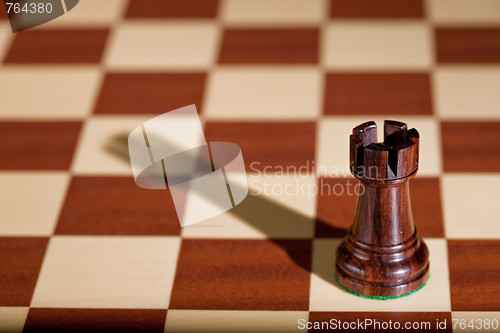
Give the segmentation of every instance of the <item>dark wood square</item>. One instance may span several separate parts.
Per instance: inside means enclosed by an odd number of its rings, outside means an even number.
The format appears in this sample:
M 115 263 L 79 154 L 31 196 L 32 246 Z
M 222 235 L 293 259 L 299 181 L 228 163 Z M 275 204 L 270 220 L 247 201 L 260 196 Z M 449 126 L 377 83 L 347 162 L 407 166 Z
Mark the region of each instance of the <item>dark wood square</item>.
M 265 167 L 276 168 L 291 166 L 307 168 L 311 171 L 315 155 L 315 147 L 316 125 L 314 122 L 207 122 L 205 132 L 206 137 L 208 141 L 213 141 L 232 142 L 237 144 L 241 147 L 247 171 L 263 171 Z
M 356 115 L 403 114 L 428 115 L 433 114 L 430 83 L 430 77 L 428 73 L 327 73 L 324 109 L 324 114 L 331 115 Z
M 0 170 L 65 170 L 69 169 L 80 130 L 81 126 L 81 122 L 0 122 Z
M 312 322 L 312 328 L 307 332 L 380 332 L 384 333 L 391 332 L 435 332 L 452 333 L 452 323 L 451 312 L 310 312 L 309 321 Z M 331 323 L 336 326 L 325 327 L 324 323 L 321 329 L 322 322 L 326 322 L 330 323 L 331 318 L 335 320 Z M 405 325 L 419 325 L 406 327 Z M 359 323 L 365 324 L 362 326 L 358 326 Z M 313 328 L 315 324 L 317 328 Z M 352 325 L 350 326 L 342 326 L 344 325 Z
M 224 31 L 220 53 L 219 62 L 223 64 L 266 64 L 297 63 L 302 64 L 307 63 L 312 64 L 318 62 L 319 44 L 319 30 L 315 28 L 300 29 L 294 28 L 292 29 L 227 29 Z
M 487 122 L 480 122 L 459 121 L 455 122 L 442 122 L 441 127 L 443 166 L 444 172 L 500 172 L 500 146 L 495 143 L 500 142 L 500 122 L 491 121 Z
M 182 107 L 193 104 L 201 107 L 206 75 L 203 73 L 108 73 L 105 78 L 101 92 L 95 109 L 95 113 L 124 114 L 161 114 Z
M 5 6 L 4 5 L 0 5 L 0 22 L 3 22 L 3 20 L 8 20 L 8 17 Z
M 482 240 L 448 240 L 448 251 L 451 303 L 452 311 L 500 311 L 500 261 L 498 258 L 500 251 L 500 240 Z
M 420 236 L 425 237 L 431 237 L 444 238 L 444 224 L 441 199 L 441 188 L 439 179 L 437 178 L 416 177 L 410 180 L 410 192 L 412 209 L 414 224 Z
M 0 237 L 0 261 L 1 265 L 0 274 L 0 306 L 30 306 L 32 295 L 37 281 L 39 272 L 48 242 L 48 238 L 32 237 L 27 238 L 15 237 Z
M 435 30 L 435 38 L 437 57 L 437 62 L 442 64 L 467 63 L 482 63 L 487 64 L 500 63 L 500 28 L 496 27 L 487 28 L 471 27 L 473 28 L 455 27 L 442 27 Z
M 296 310 L 307 311 L 309 306 L 310 271 L 311 259 L 311 240 L 252 240 L 216 239 L 212 240 L 202 239 L 183 239 L 169 309 L 239 310 Z
M 318 188 L 319 190 L 317 198 L 315 237 L 335 237 L 339 238 L 344 237 L 353 221 L 356 207 L 358 185 L 359 181 L 354 178 L 320 178 L 318 181 Z
M 10 64 L 55 64 L 59 63 L 84 64 L 96 64 L 100 63 L 108 35 L 108 29 L 81 29 L 65 30 L 54 29 L 50 30 L 27 30 L 16 33 L 9 51 L 5 59 L 5 63 Z
M 131 18 L 213 18 L 217 16 L 219 1 L 217 0 L 135 0 L 131 0 L 127 10 L 126 17 Z
M 315 237 L 344 237 L 352 223 L 355 215 L 358 186 L 359 181 L 354 178 L 320 178 L 318 186 L 319 190 L 317 202 L 317 217 L 315 233 Z M 414 224 L 417 229 L 420 236 L 427 237 L 444 237 L 444 232 L 439 179 L 435 178 L 415 178 L 410 181 L 410 190 Z
M 379 0 L 375 1 L 369 0 L 330 0 L 330 18 L 362 18 L 385 19 L 420 18 L 424 17 L 424 7 L 423 0 L 406 0 L 402 1 L 398 0 Z
M 71 182 L 56 229 L 56 234 L 83 235 L 180 235 L 180 227 L 171 196 L 168 190 L 148 190 L 139 188 L 131 177 L 74 177 Z
M 85 309 L 63 308 L 30 308 L 23 332 L 126 332 L 163 332 L 164 328 L 167 310 L 145 309 Z

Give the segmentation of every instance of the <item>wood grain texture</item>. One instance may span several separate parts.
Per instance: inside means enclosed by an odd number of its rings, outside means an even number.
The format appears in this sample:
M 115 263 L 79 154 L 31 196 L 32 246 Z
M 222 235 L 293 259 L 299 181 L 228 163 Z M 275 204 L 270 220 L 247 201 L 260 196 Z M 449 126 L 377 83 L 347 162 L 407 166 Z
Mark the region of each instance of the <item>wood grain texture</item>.
M 69 30 L 55 29 L 53 30 L 29 30 L 16 33 L 14 39 L 4 62 L 8 64 L 71 64 L 96 64 L 100 63 L 109 32 L 107 29 L 75 29 Z
M 376 128 L 373 122 L 368 122 L 355 127 L 351 136 L 351 172 L 362 183 L 362 189 L 359 193 L 354 221 L 343 241 L 337 249 L 336 276 L 340 284 L 349 290 L 359 294 L 378 297 L 390 297 L 399 296 L 412 292 L 424 285 L 428 278 L 429 258 L 427 247 L 419 237 L 414 226 L 409 191 L 409 181 L 415 174 L 418 168 L 418 149 L 412 149 L 407 155 L 399 152 L 418 146 L 418 132 L 414 129 L 408 130 L 406 124 L 399 122 L 386 120 L 384 126 L 384 142 L 374 143 L 375 136 L 371 134 Z
M 470 27 L 472 28 L 452 27 L 440 27 L 435 29 L 435 37 L 437 62 L 441 64 L 460 64 L 458 63 L 470 64 L 477 63 L 482 64 L 496 64 L 500 63 L 500 28 L 496 27 L 486 28 Z
M 170 194 L 168 190 L 158 191 L 145 190 L 137 187 L 133 180 L 128 177 L 73 177 L 59 219 L 55 233 L 69 235 L 180 235 L 180 228 L 176 212 Z
M 0 122 L 0 158 L 0 170 L 68 170 L 70 166 L 81 126 L 81 122 Z
M 201 106 L 206 77 L 206 73 L 108 73 L 105 78 L 94 112 L 98 114 L 161 114 L 165 112 L 193 104 Z M 198 112 L 202 111 L 198 108 Z
M 30 306 L 32 295 L 37 281 L 39 272 L 48 242 L 48 238 L 36 237 L 0 237 L 0 260 L 1 264 L 0 275 L 0 306 Z
M 324 108 L 324 115 L 357 115 L 402 114 L 429 115 L 433 113 L 430 84 L 430 77 L 428 73 L 329 73 L 326 77 L 326 84 Z
M 212 18 L 216 16 L 218 10 L 219 2 L 218 0 L 147 0 L 131 0 L 126 13 L 126 17 L 131 18 Z
M 169 309 L 244 310 L 308 310 L 309 304 L 310 269 L 311 263 L 311 240 L 240 240 L 231 239 L 225 240 L 183 239 Z M 289 256 L 294 257 L 294 261 Z
M 111 332 L 163 332 L 165 319 L 168 310 L 146 309 L 86 309 L 64 308 L 30 308 L 23 332 Z
M 483 240 L 448 240 L 451 303 L 452 311 L 500 311 L 500 260 L 497 259 L 500 252 L 500 240 Z
M 4 6 L 0 6 L 0 22 L 4 22 L 3 21 L 8 19 L 8 14 L 7 16 L 6 8 Z
M 459 121 L 455 122 L 449 121 L 441 122 L 441 132 L 443 164 L 443 168 L 445 172 L 500 172 L 500 145 L 492 144 L 500 141 L 500 122 L 490 121 L 491 122 L 480 121 L 476 122 L 472 121 Z
M 444 230 L 443 209 L 441 199 L 441 187 L 439 178 L 429 177 L 416 177 L 410 181 L 410 189 L 413 218 L 415 226 L 422 237 L 435 237 L 444 238 Z
M 330 0 L 330 18 L 337 18 L 391 18 L 397 19 L 408 18 L 420 18 L 424 17 L 424 6 L 422 0 L 407 0 L 403 1 L 395 0 L 379 0 L 375 1 L 367 0 Z
M 209 122 L 206 123 L 205 134 L 207 141 L 223 141 L 234 142 L 240 146 L 244 154 L 244 159 L 247 171 L 264 170 L 265 166 L 276 167 L 302 167 L 306 170 L 312 170 L 312 163 L 315 157 L 315 148 L 316 126 L 315 122 Z
M 358 187 L 358 181 L 354 178 L 320 178 L 318 182 L 319 191 L 317 201 L 315 235 L 316 238 L 331 237 L 339 238 L 345 236 L 349 227 L 352 223 L 353 217 L 352 213 L 356 207 L 357 195 L 354 188 Z
M 278 63 L 283 64 L 291 63 L 306 64 L 313 64 L 318 62 L 319 46 L 319 30 L 315 28 L 296 29 L 227 29 L 224 31 L 219 59 L 219 63 L 224 64 L 245 64 L 249 63 L 256 64 Z

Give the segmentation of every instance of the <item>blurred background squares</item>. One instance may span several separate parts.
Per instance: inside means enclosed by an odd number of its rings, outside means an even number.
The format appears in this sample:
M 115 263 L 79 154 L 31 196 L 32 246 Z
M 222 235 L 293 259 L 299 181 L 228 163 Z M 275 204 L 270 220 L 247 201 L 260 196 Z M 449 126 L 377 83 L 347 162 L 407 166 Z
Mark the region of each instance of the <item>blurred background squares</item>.
M 5 235 L 51 235 L 55 227 L 60 210 L 65 197 L 68 183 L 70 178 L 68 174 L 61 172 L 5 172 L 0 174 L 0 195 L 2 199 L 0 202 L 0 234 Z M 25 208 L 29 205 L 29 209 Z
M 227 25 L 232 26 L 292 26 L 299 26 L 316 25 L 325 17 L 324 9 L 328 0 L 254 0 L 250 1 L 244 0 L 227 0 L 222 8 L 221 15 Z
M 433 0 L 427 2 L 430 17 L 436 24 L 443 25 L 456 25 L 469 26 L 476 25 L 480 26 L 491 25 L 495 25 L 500 23 L 500 3 L 495 0 Z
M 219 63 L 224 64 L 312 64 L 318 63 L 319 43 L 319 30 L 314 28 L 292 29 L 268 29 L 261 28 L 255 29 L 235 29 L 233 28 L 224 30 L 219 58 Z
M 101 75 L 97 68 L 65 68 L 36 66 L 29 69 L 23 68 L 9 68 L 0 70 L 0 98 L 3 102 L 0 112 L 0 119 L 6 119 L 32 120 L 39 119 L 81 119 L 90 114 L 97 93 Z
M 79 135 L 82 122 L 56 121 L 24 122 L 4 121 L 0 123 L 0 157 L 0 170 L 69 170 Z
M 94 112 L 98 114 L 162 114 L 168 111 L 194 104 L 198 107 L 202 105 L 203 92 L 205 87 L 206 75 L 204 72 L 194 73 L 138 73 L 131 72 L 127 73 L 108 73 L 105 78 Z
M 49 238 L 43 237 L 36 237 L 30 236 L 28 237 L 0 237 L 0 261 L 2 264 L 2 270 L 0 270 L 0 289 L 3 291 L 0 294 L 0 307 L 21 306 L 26 307 L 30 306 L 33 292 L 35 288 Z
M 438 68 L 434 74 L 435 100 L 437 114 L 444 119 L 500 119 L 500 95 L 497 88 L 500 86 L 500 69 L 493 67 L 462 67 L 455 66 L 451 67 Z
M 72 166 L 72 171 L 77 174 L 94 175 L 129 175 L 131 171 L 128 152 L 128 136 L 132 130 L 145 121 L 153 117 L 155 115 L 131 116 L 124 118 L 110 115 L 94 117 L 86 122 L 81 134 L 80 143 L 76 152 Z
M 130 0 L 127 8 L 126 17 L 131 18 L 140 18 L 142 19 L 149 18 L 215 18 L 219 7 L 219 0 L 171 0 L 167 1 L 161 0 Z
M 375 1 L 367 0 L 330 0 L 330 17 L 334 19 L 399 19 L 424 18 L 424 0 L 407 0 L 403 1 L 395 0 L 379 0 Z
M 104 1 L 100 0 L 83 0 L 78 2 L 77 10 L 72 10 L 43 26 L 45 28 L 49 27 L 54 28 L 70 27 L 71 26 L 76 28 L 84 26 L 108 26 L 112 22 L 120 19 L 128 0 L 108 0 Z
M 57 29 L 43 30 L 28 30 L 15 35 L 8 53 L 4 61 L 8 64 L 19 64 L 23 63 L 44 64 L 54 64 L 58 63 L 75 64 L 98 64 L 101 60 L 107 40 L 109 31 L 105 29 Z
M 262 119 L 270 120 L 277 119 L 313 119 L 320 114 L 321 97 L 320 90 L 322 79 L 320 71 L 314 67 L 308 68 L 281 67 L 277 68 L 224 67 L 215 71 L 209 79 L 205 112 L 208 119 L 239 119 L 243 120 Z
M 202 21 L 198 22 L 185 22 L 175 23 L 171 22 L 155 23 L 129 23 L 120 25 L 111 44 L 106 62 L 111 69 L 141 69 L 180 68 L 197 69 L 206 68 L 211 65 L 214 60 L 216 49 L 216 27 L 214 23 Z
M 9 51 L 10 42 L 13 36 L 11 35 L 10 31 L 11 27 L 0 18 L 0 59 L 3 59 L 5 54 Z
M 331 23 L 326 27 L 323 54 L 324 65 L 328 68 L 335 69 L 396 69 L 427 69 L 432 63 L 432 51 L 430 47 L 430 38 L 428 29 L 424 22 L 393 22 L 385 20 L 373 22 L 369 21 L 342 22 L 338 21 Z
M 500 46 L 497 42 L 500 38 L 500 28 L 492 27 L 455 28 L 451 27 L 438 27 L 435 31 L 436 53 L 436 59 L 439 64 L 475 64 L 479 63 L 488 64 L 500 64 Z
M 328 73 L 326 79 L 326 87 L 324 109 L 324 115 L 359 115 L 363 114 L 367 116 L 385 114 L 390 115 L 397 114 L 433 115 L 431 91 L 431 82 L 429 74 L 425 72 L 403 73 Z

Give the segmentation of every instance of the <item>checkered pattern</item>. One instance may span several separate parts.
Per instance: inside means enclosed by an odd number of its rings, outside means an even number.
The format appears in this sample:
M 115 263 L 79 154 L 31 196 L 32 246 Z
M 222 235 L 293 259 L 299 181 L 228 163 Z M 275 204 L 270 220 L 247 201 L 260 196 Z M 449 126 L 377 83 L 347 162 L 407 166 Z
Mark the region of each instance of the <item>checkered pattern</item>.
M 398 321 L 447 320 L 451 332 L 451 318 L 500 318 L 500 219 L 497 206 L 500 183 L 500 2 L 491 0 L 127 0 L 80 0 L 80 4 L 67 14 L 41 27 L 12 35 L 4 14 L 0 15 L 0 238 L 0 331 L 111 331 L 248 331 L 297 332 L 297 321 L 370 318 Z M 431 250 L 430 282 L 416 294 L 396 300 L 378 301 L 349 295 L 333 282 L 335 250 L 354 216 L 355 196 L 265 193 L 250 197 L 229 213 L 180 230 L 169 192 L 141 190 L 134 184 L 128 161 L 127 134 L 139 124 L 156 115 L 193 103 L 197 104 L 209 141 L 233 141 L 242 147 L 254 193 L 275 184 L 293 189 L 316 184 L 343 185 L 354 180 L 347 174 L 333 175 L 313 172 L 316 167 L 347 169 L 347 138 L 353 127 L 367 120 L 398 119 L 418 129 L 422 137 L 419 175 L 410 183 L 415 224 Z M 306 166 L 301 176 L 257 174 L 267 166 Z

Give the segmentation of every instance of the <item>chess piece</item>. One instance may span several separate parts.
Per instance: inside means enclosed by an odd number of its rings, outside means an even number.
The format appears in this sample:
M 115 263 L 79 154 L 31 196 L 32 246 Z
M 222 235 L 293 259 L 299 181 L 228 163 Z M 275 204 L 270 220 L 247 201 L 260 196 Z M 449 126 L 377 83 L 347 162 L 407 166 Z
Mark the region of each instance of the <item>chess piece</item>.
M 357 126 L 350 137 L 350 168 L 352 173 L 361 183 L 354 220 L 347 235 L 337 250 L 336 278 L 341 285 L 350 291 L 364 296 L 386 298 L 401 296 L 412 292 L 423 286 L 427 280 L 429 267 L 428 252 L 426 245 L 419 237 L 413 224 L 409 188 L 409 181 L 416 173 L 418 168 L 419 134 L 415 129 L 408 130 L 405 123 L 394 121 L 384 121 L 384 143 L 377 143 L 377 128 L 375 123 L 371 121 Z

